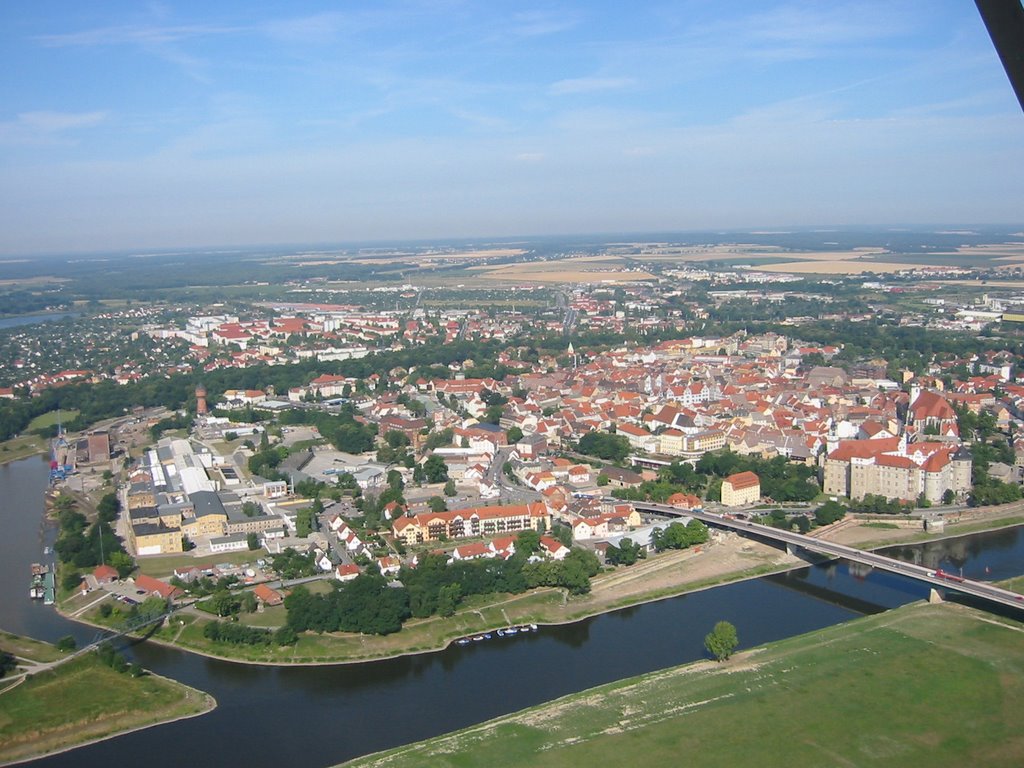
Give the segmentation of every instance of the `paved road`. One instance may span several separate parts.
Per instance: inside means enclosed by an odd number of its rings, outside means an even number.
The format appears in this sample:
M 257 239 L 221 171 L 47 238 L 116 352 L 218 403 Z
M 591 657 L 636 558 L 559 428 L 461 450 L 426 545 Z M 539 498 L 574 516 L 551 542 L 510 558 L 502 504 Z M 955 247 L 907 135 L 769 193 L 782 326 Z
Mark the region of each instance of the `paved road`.
M 752 521 L 735 519 L 711 512 L 683 510 L 664 505 L 636 503 L 637 511 L 673 516 L 691 516 L 713 525 L 786 543 L 787 545 L 830 556 L 845 559 L 914 578 L 940 588 L 965 594 L 1024 611 L 1024 596 L 989 583 L 966 579 L 856 548 L 760 524 Z

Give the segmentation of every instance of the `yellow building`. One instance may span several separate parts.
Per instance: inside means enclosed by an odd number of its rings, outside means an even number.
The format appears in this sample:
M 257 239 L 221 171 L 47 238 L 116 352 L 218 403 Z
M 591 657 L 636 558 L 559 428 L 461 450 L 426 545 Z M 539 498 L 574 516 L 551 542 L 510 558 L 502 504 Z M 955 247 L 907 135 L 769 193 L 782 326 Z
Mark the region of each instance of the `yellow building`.
M 755 473 L 747 471 L 734 474 L 727 477 L 723 480 L 721 490 L 721 503 L 725 506 L 744 506 L 758 502 L 761 494 L 759 477 Z
M 130 527 L 129 543 L 136 556 L 182 553 L 182 529 L 167 527 L 159 524 L 143 523 Z
M 480 507 L 396 518 L 393 524 L 393 535 L 408 545 L 426 541 L 434 541 L 443 537 L 454 538 L 495 535 L 530 529 L 534 530 L 549 529 L 551 524 L 550 514 L 542 501 L 523 505 Z

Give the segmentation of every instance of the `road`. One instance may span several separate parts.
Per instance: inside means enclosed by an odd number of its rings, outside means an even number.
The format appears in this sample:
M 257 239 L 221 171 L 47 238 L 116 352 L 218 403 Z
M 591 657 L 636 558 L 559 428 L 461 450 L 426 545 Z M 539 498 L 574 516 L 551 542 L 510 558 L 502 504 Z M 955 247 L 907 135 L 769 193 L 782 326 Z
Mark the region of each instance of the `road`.
M 728 518 L 721 514 L 710 512 L 684 510 L 664 505 L 641 503 L 634 503 L 637 511 L 670 516 L 690 516 L 712 525 L 785 543 L 790 546 L 833 557 L 840 558 L 911 577 L 941 589 L 953 591 L 1024 611 L 1024 596 L 989 583 L 959 577 L 857 548 L 764 525 L 752 521 Z
M 502 446 L 497 451 L 485 476 L 486 480 L 499 488 L 502 499 L 506 499 L 518 504 L 525 504 L 537 501 L 543 498 L 541 494 L 511 481 L 505 476 L 504 467 L 507 462 L 512 449 L 512 446 Z

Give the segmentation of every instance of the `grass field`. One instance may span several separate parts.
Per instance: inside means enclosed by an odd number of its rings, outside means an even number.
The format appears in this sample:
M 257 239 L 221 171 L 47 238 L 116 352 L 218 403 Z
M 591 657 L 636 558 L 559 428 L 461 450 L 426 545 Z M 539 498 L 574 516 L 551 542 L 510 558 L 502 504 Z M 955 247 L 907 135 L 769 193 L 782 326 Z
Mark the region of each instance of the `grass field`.
M 104 665 L 91 653 L 53 670 L 39 673 L 0 695 L 0 763 L 29 758 L 130 730 L 208 711 L 216 704 L 204 693 L 161 677 L 146 675 L 136 678 L 116 672 Z
M 33 434 L 24 434 L 0 443 L 0 463 L 6 463 L 26 458 L 33 455 L 47 453 L 49 449 L 48 441 Z
M 58 411 L 51 411 L 40 415 L 31 420 L 25 431 L 32 431 L 38 429 L 52 427 L 60 422 L 65 423 L 75 418 L 79 415 L 79 411 L 75 410 L 62 410 Z
M 346 765 L 363 767 L 526 766 L 540 767 L 605 765 L 757 767 L 878 766 L 1018 766 L 1024 763 L 1024 734 L 1019 725 L 1024 707 L 1024 627 L 958 605 L 915 604 L 743 653 L 724 664 L 701 662 L 599 687 L 436 739 L 359 759 Z
M 0 649 L 18 657 L 32 661 L 42 663 L 55 661 L 64 655 L 52 645 L 34 639 L 13 634 L 0 630 Z

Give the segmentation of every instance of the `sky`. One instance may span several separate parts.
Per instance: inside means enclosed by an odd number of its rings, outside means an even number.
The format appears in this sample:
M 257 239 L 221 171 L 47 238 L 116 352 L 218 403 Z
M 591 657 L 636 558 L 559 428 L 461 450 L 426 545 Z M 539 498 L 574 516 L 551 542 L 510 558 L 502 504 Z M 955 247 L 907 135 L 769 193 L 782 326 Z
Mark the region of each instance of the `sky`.
M 1024 218 L 1024 118 L 974 4 L 965 0 L 814 1 L 530 2 L 435 0 L 258 3 L 254 2 L 53 1 L 0 3 L 0 254 L 7 256 L 139 249 L 442 238 L 503 238 L 529 235 L 858 225 L 1018 223 Z

